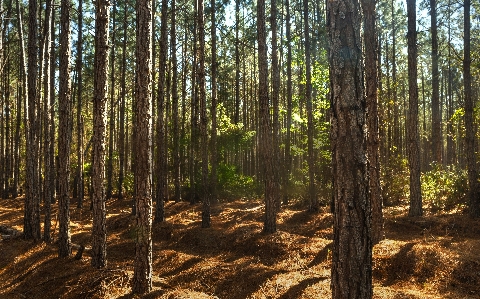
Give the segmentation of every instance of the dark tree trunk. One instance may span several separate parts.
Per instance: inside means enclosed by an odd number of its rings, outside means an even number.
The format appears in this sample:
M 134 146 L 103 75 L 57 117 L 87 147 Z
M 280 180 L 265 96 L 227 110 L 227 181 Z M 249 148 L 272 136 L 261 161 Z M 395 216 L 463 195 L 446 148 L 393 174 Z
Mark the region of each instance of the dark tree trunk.
M 271 42 L 272 46 L 272 94 L 273 116 L 273 121 L 272 125 L 273 133 L 272 140 L 273 164 L 275 190 L 276 198 L 276 207 L 278 211 L 281 206 L 281 199 L 279 191 L 280 189 L 280 181 L 281 177 L 280 172 L 280 145 L 279 136 L 280 132 L 279 109 L 280 87 L 280 70 L 278 58 L 277 26 L 277 9 L 276 0 L 271 0 L 271 14 L 270 19 L 272 34 L 272 38 Z
M 50 133 L 52 120 L 50 113 L 51 98 L 50 97 L 50 87 L 52 78 L 50 73 L 51 63 L 51 40 L 52 14 L 53 9 L 52 0 L 48 0 L 46 4 L 44 32 L 45 45 L 44 48 L 44 61 L 42 62 L 44 66 L 44 80 L 43 84 L 44 102 L 44 119 L 43 123 L 44 127 L 43 129 L 44 135 L 44 156 L 45 170 L 44 177 L 45 175 L 44 186 L 44 232 L 43 237 L 45 242 L 51 242 L 51 204 L 53 200 L 53 195 L 54 191 L 51 188 L 53 178 L 49 168 L 51 164 L 51 160 L 53 156 L 51 152 L 50 143 L 53 143 Z
M 471 217 L 480 217 L 480 201 L 478 189 L 478 182 L 476 166 L 475 145 L 475 131 L 473 114 L 474 110 L 474 107 L 472 95 L 472 84 L 470 43 L 471 45 L 470 36 L 470 18 L 471 0 L 464 0 L 464 49 L 463 70 L 464 84 L 465 120 L 466 137 L 465 139 L 468 176 L 469 186 L 468 198 L 469 206 L 469 213 Z
M 136 182 L 135 186 L 136 208 L 136 254 L 134 264 L 134 272 L 132 290 L 133 294 L 142 294 L 150 292 L 152 288 L 152 213 L 151 181 L 152 173 L 151 167 L 152 159 L 151 147 L 152 141 L 151 113 L 152 109 L 151 75 L 152 67 L 152 43 L 151 39 L 152 27 L 152 0 L 138 0 L 136 3 L 137 7 L 136 12 L 137 21 L 136 36 L 136 81 L 135 94 L 136 98 L 135 103 L 135 168 Z
M 84 197 L 84 178 L 83 171 L 84 173 L 83 138 L 82 107 L 83 81 L 82 77 L 83 55 L 83 0 L 79 0 L 78 5 L 78 28 L 77 51 L 76 71 L 77 77 L 77 113 L 76 117 L 77 127 L 77 134 L 76 139 L 77 145 L 77 168 L 76 172 L 77 182 L 77 207 L 82 209 Z
M 70 64 L 71 50 L 70 8 L 72 3 L 68 0 L 61 0 L 60 41 L 60 47 L 59 54 L 60 58 L 59 77 L 59 121 L 58 144 L 58 165 L 59 172 L 58 176 L 59 192 L 58 196 L 59 202 L 59 238 L 58 242 L 59 246 L 59 257 L 65 257 L 69 256 L 71 252 L 70 217 L 69 209 L 70 203 L 69 185 L 70 171 L 70 148 L 72 128 L 71 111 L 72 107 L 71 94 Z
M 366 102 L 368 114 L 367 123 L 368 130 L 367 141 L 367 151 L 369 162 L 369 169 L 368 167 L 370 197 L 372 212 L 372 243 L 376 244 L 380 242 L 382 238 L 383 230 L 382 195 L 380 180 L 380 165 L 378 111 L 378 74 L 377 76 L 378 54 L 377 33 L 375 21 L 376 11 L 376 4 L 375 0 L 362 0 L 361 3 L 364 16 L 364 41 Z
M 167 38 L 167 17 L 168 5 L 166 0 L 162 0 L 161 17 L 160 49 L 159 66 L 158 90 L 157 97 L 157 112 L 156 135 L 157 152 L 155 165 L 156 167 L 156 176 L 157 178 L 155 195 L 156 199 L 155 222 L 161 222 L 165 221 L 165 215 L 164 206 L 167 184 L 167 169 L 165 169 L 166 164 L 165 162 L 167 150 L 167 141 L 165 138 L 165 110 L 165 77 L 167 57 Z
M 114 110 L 115 101 L 115 46 L 116 16 L 116 5 L 114 5 L 112 18 L 113 20 L 111 46 L 111 71 L 110 75 L 111 89 L 109 109 L 109 136 L 108 134 L 109 141 L 108 146 L 107 179 L 106 198 L 107 200 L 112 197 L 113 187 L 112 181 L 113 171 L 113 159 L 114 143 L 115 121 L 115 108 Z
M 96 14 L 95 23 L 95 53 L 94 74 L 93 127 L 93 157 L 92 174 L 93 196 L 92 200 L 93 204 L 92 250 L 92 258 L 91 263 L 94 268 L 103 268 L 107 266 L 106 242 L 106 220 L 105 189 L 104 185 L 105 173 L 105 136 L 106 126 L 105 117 L 108 92 L 107 76 L 108 72 L 108 46 L 110 3 L 108 0 L 97 0 L 95 3 Z
M 28 105 L 28 119 L 26 124 L 27 134 L 27 145 L 26 150 L 27 154 L 26 177 L 25 216 L 24 223 L 24 238 L 38 240 L 41 238 L 40 223 L 40 198 L 38 182 L 39 174 L 39 120 L 37 116 L 39 106 L 36 87 L 38 70 L 37 14 L 38 4 L 36 0 L 31 0 L 29 3 L 28 60 L 28 73 L 27 77 Z
M 292 166 L 291 143 L 291 132 L 292 106 L 292 57 L 291 34 L 291 25 L 290 4 L 289 0 L 286 0 L 285 6 L 286 8 L 286 27 L 287 49 L 287 59 L 286 63 L 287 67 L 287 84 L 286 88 L 287 108 L 286 131 L 285 154 L 285 160 L 284 185 L 283 204 L 287 205 L 289 198 L 290 175 Z
M 216 33 L 216 0 L 211 0 L 211 40 L 212 46 L 211 53 L 212 57 L 211 70 L 211 117 L 212 121 L 211 128 L 211 176 L 210 180 L 211 190 L 211 201 L 215 203 L 218 199 L 217 198 L 217 170 L 218 166 L 217 153 L 217 48 L 216 44 L 217 40 Z
M 366 119 L 366 103 L 364 95 L 362 49 L 362 41 L 360 35 L 361 21 L 360 6 L 357 0 L 351 0 L 342 2 L 327 1 L 327 25 L 330 48 L 329 59 L 330 66 L 331 138 L 334 186 L 334 233 L 332 267 L 332 298 L 372 298 L 372 251 L 371 228 L 371 209 L 369 197 L 367 146 L 367 138 L 364 128 Z
M 126 86 L 126 57 L 127 35 L 127 5 L 125 2 L 124 9 L 123 31 L 122 52 L 122 63 L 121 86 L 120 106 L 119 135 L 119 171 L 118 186 L 119 198 L 123 199 L 124 192 L 124 188 L 125 164 L 125 126 Z
M 431 101 L 432 109 L 432 132 L 431 136 L 432 142 L 432 157 L 433 161 L 438 163 L 442 163 L 442 148 L 441 125 L 440 107 L 439 98 L 439 78 L 438 55 L 437 21 L 436 0 L 430 0 L 431 31 L 432 46 L 431 50 L 432 60 L 432 103 Z
M 308 193 L 310 205 L 309 209 L 312 211 L 318 211 L 318 202 L 316 197 L 315 184 L 315 156 L 313 148 L 314 127 L 313 120 L 312 88 L 311 58 L 310 39 L 309 33 L 308 10 L 308 0 L 303 0 L 303 15 L 304 23 L 305 45 L 306 84 L 305 95 L 307 115 L 307 157 L 309 172 L 309 180 Z
M 179 109 L 178 105 L 179 100 L 178 91 L 178 69 L 177 71 L 178 65 L 176 51 L 176 15 L 175 11 L 176 9 L 176 5 L 175 0 L 172 0 L 172 10 L 171 32 L 170 37 L 172 40 L 171 47 L 172 75 L 172 104 L 173 140 L 173 160 L 174 192 L 174 198 L 175 202 L 181 202 L 181 193 L 180 186 L 181 182 L 180 173 L 180 151 L 179 118 Z
M 264 190 L 265 204 L 265 214 L 263 231 L 268 234 L 276 232 L 276 196 L 275 179 L 273 163 L 272 131 L 270 113 L 268 89 L 268 63 L 266 39 L 265 8 L 265 0 L 258 0 L 257 5 L 257 31 L 258 53 L 259 83 L 259 118 L 260 122 L 259 149 L 259 154 L 263 169 Z
M 408 49 L 408 67 L 409 89 L 409 107 L 407 123 L 408 121 L 408 155 L 410 174 L 410 205 L 409 216 L 422 216 L 422 200 L 420 178 L 420 154 L 418 124 L 418 97 L 417 74 L 417 52 L 416 11 L 416 0 L 407 0 L 408 32 L 407 31 Z

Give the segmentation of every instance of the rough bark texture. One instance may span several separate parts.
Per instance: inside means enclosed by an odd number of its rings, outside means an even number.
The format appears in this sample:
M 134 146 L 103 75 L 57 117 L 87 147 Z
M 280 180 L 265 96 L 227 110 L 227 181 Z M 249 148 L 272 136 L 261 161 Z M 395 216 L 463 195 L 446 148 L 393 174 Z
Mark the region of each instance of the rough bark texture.
M 364 16 L 364 26 L 365 72 L 366 102 L 368 114 L 367 121 L 368 132 L 367 143 L 367 150 L 369 162 L 369 186 L 372 211 L 372 244 L 376 244 L 382 239 L 383 233 L 382 193 L 380 181 L 380 154 L 379 150 L 380 142 L 379 136 L 378 97 L 378 77 L 377 73 L 378 67 L 378 54 L 377 33 L 375 21 L 376 11 L 375 7 L 376 3 L 375 0 L 362 0 L 361 3 Z
M 259 151 L 259 155 L 263 170 L 265 210 L 265 215 L 263 231 L 268 234 L 276 231 L 276 208 L 275 185 L 273 169 L 273 159 L 272 136 L 268 90 L 268 63 L 266 39 L 265 8 L 265 0 L 259 0 L 257 3 L 257 31 L 258 53 L 259 83 L 258 91 L 259 101 L 259 118 L 260 122 Z
M 134 143 L 136 147 L 135 154 L 135 168 L 136 182 L 135 186 L 136 208 L 136 254 L 134 264 L 134 274 L 133 279 L 132 292 L 136 294 L 142 294 L 150 292 L 152 288 L 152 208 L 151 185 L 152 172 L 151 168 L 152 156 L 151 152 L 152 144 L 151 119 L 152 105 L 151 101 L 152 95 L 151 87 L 152 55 L 152 43 L 151 39 L 152 27 L 152 0 L 138 0 L 136 12 L 137 21 L 136 36 L 136 52 L 135 123 L 136 131 Z
M 306 84 L 305 93 L 307 116 L 307 150 L 309 174 L 309 180 L 308 193 L 310 205 L 309 209 L 312 211 L 318 210 L 318 202 L 316 197 L 315 186 L 315 156 L 313 148 L 313 137 L 314 131 L 313 116 L 312 93 L 312 84 L 311 61 L 310 41 L 308 15 L 308 0 L 303 0 L 303 13 L 304 23 L 305 45 L 305 55 L 306 77 Z
M 59 237 L 58 241 L 59 247 L 59 257 L 66 257 L 70 255 L 71 251 L 71 238 L 69 225 L 70 219 L 69 207 L 70 205 L 69 182 L 70 174 L 70 150 L 72 126 L 71 114 L 72 106 L 71 95 L 72 93 L 71 88 L 70 67 L 71 47 L 70 8 L 71 4 L 69 0 L 61 0 L 60 41 L 60 47 L 59 54 L 60 58 L 59 71 L 59 120 L 58 143 L 58 183 L 59 187 L 58 191 L 59 209 Z
M 91 263 L 93 267 L 98 268 L 106 267 L 107 263 L 106 246 L 106 208 L 105 203 L 106 199 L 104 183 L 105 177 L 105 142 L 106 120 L 106 106 L 108 91 L 107 77 L 108 71 L 108 46 L 110 3 L 108 0 L 97 0 L 95 3 L 96 14 L 95 25 L 95 57 L 94 70 L 93 129 L 93 156 L 92 175 L 93 195 L 92 199 L 93 203 L 92 251 L 92 258 Z
M 280 69 L 278 55 L 277 26 L 277 7 L 276 0 L 271 0 L 271 14 L 270 19 L 272 35 L 271 43 L 272 53 L 272 71 L 271 75 L 272 85 L 272 103 L 273 109 L 272 130 L 272 145 L 273 161 L 272 161 L 274 176 L 274 183 L 276 198 L 275 196 L 277 210 L 279 210 L 281 206 L 281 197 L 279 195 L 281 175 L 280 172 L 280 143 L 279 139 L 280 129 L 279 110 L 280 88 Z
M 77 113 L 76 117 L 77 127 L 76 143 L 77 149 L 77 167 L 76 171 L 77 183 L 77 207 L 82 209 L 84 197 L 84 178 L 83 171 L 84 173 L 83 136 L 82 108 L 83 81 L 82 77 L 83 55 L 83 0 L 79 0 L 78 5 L 78 28 L 77 51 L 76 71 L 77 77 L 76 97 L 77 103 Z
M 203 203 L 202 220 L 202 228 L 206 228 L 210 227 L 210 198 L 208 184 L 208 136 L 207 127 L 208 123 L 207 116 L 206 98 L 205 67 L 205 35 L 204 12 L 204 1 L 200 0 L 198 3 L 197 22 L 199 38 L 199 52 L 198 50 L 199 58 L 198 81 L 200 108 L 200 121 L 202 161 L 202 199 Z
M 417 39 L 416 24 L 416 0 L 407 0 L 408 32 L 407 31 L 408 49 L 408 67 L 409 89 L 409 107 L 407 123 L 408 127 L 408 155 L 410 174 L 410 205 L 409 216 L 422 216 L 422 202 L 420 178 L 420 141 L 418 127 L 418 97 L 417 74 L 417 47 L 416 43 Z
M 478 188 L 475 149 L 475 139 L 474 120 L 473 116 L 474 108 L 472 94 L 472 84 L 470 42 L 470 16 L 471 0 L 464 0 L 464 54 L 463 65 L 464 85 L 465 117 L 466 139 L 465 141 L 469 187 L 468 199 L 469 197 L 469 213 L 471 217 L 480 217 L 480 201 Z
M 291 34 L 291 24 L 290 5 L 289 0 L 286 0 L 285 4 L 286 10 L 286 27 L 287 49 L 287 62 L 286 60 L 287 68 L 287 84 L 286 88 L 287 106 L 286 132 L 285 153 L 285 168 L 283 184 L 283 203 L 287 204 L 289 200 L 289 196 L 290 176 L 292 164 L 291 145 L 291 130 L 292 108 L 292 97 L 293 99 L 292 90 L 292 57 Z
M 364 95 L 362 49 L 362 42 L 360 36 L 361 23 L 360 6 L 357 0 L 327 1 L 327 19 L 329 46 L 330 80 L 331 124 L 331 139 L 334 185 L 334 233 L 332 267 L 332 298 L 372 298 L 372 251 L 371 228 L 371 209 L 369 197 L 367 148 L 367 137 L 364 128 L 366 124 L 366 103 Z
M 37 16 L 38 2 L 35 0 L 29 1 L 29 14 L 28 21 L 29 25 L 28 36 L 28 70 L 26 86 L 28 97 L 28 115 L 26 124 L 27 132 L 27 146 L 26 185 L 24 228 L 24 238 L 31 239 L 37 240 L 41 238 L 40 223 L 40 198 L 38 182 L 39 162 L 39 121 L 37 115 L 37 107 L 39 107 L 36 84 L 37 80 L 38 58 L 37 25 Z
M 112 177 L 113 175 L 113 161 L 114 143 L 115 121 L 115 111 L 114 107 L 115 103 L 115 47 L 116 38 L 115 40 L 116 22 L 116 6 L 114 3 L 113 8 L 112 22 L 113 24 L 112 29 L 111 52 L 111 68 L 110 79 L 111 87 L 109 111 L 109 118 L 108 151 L 107 167 L 106 171 L 107 179 L 106 198 L 107 200 L 112 197 L 113 189 Z M 107 45 L 108 40 L 105 44 Z
M 44 102 L 44 119 L 43 123 L 44 149 L 45 176 L 44 185 L 44 232 L 43 237 L 45 242 L 51 242 L 51 204 L 53 200 L 53 195 L 54 191 L 50 188 L 53 179 L 52 174 L 49 170 L 53 156 L 51 152 L 50 143 L 54 142 L 52 141 L 50 134 L 52 120 L 50 117 L 50 107 L 51 103 L 50 94 L 50 88 L 51 80 L 50 71 L 51 63 L 50 65 L 51 55 L 51 40 L 52 12 L 53 8 L 52 4 L 52 0 L 47 0 L 46 5 L 44 31 L 44 40 L 45 44 L 44 49 L 44 61 L 42 62 L 44 66 L 43 98 Z
M 432 160 L 438 163 L 442 163 L 442 149 L 441 126 L 440 106 L 439 81 L 438 56 L 437 20 L 436 0 L 430 0 L 431 31 L 431 37 L 432 73 L 432 97 L 431 101 L 432 111 L 432 155 Z
M 166 151 L 165 126 L 164 118 L 165 102 L 165 80 L 167 53 L 167 15 L 168 5 L 166 0 L 162 0 L 161 17 L 160 47 L 159 68 L 158 88 L 156 108 L 157 110 L 156 137 L 157 150 L 155 167 L 156 167 L 155 171 L 157 179 L 155 193 L 156 200 L 155 222 L 161 222 L 165 221 L 165 215 L 164 206 L 167 184 L 167 171 L 165 168 Z

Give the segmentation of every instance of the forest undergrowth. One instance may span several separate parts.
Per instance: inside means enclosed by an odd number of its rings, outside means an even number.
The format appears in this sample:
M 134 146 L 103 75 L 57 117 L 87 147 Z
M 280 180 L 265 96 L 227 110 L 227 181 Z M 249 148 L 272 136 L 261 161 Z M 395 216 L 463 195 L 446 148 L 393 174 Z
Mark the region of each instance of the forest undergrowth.
M 330 266 L 333 232 L 332 226 L 333 218 L 326 207 L 316 214 L 306 211 L 306 206 L 299 202 L 283 207 L 278 214 L 278 231 L 271 235 L 262 234 L 263 204 L 258 200 L 239 200 L 231 202 L 219 203 L 212 207 L 212 228 L 201 229 L 201 204 L 191 205 L 186 202 L 166 202 L 167 221 L 153 226 L 153 291 L 142 298 L 223 298 L 227 299 L 260 298 L 330 298 Z M 433 214 L 420 218 L 408 218 L 406 206 L 385 208 L 385 239 L 374 247 L 373 264 L 374 298 L 480 298 L 480 221 L 471 219 L 460 211 L 448 214 Z M 134 217 L 130 212 L 130 200 L 111 199 L 107 204 L 108 264 L 106 269 L 99 270 L 91 268 L 89 253 L 90 246 L 91 214 L 87 203 L 84 209 L 71 208 L 72 242 L 87 247 L 81 259 L 74 259 L 75 250 L 70 258 L 58 259 L 56 245 L 39 242 L 25 241 L 21 237 L 0 241 L 0 298 L 140 298 L 130 295 L 135 250 L 134 237 Z M 23 198 L 3 200 L 0 205 L 0 224 L 22 231 L 23 222 Z M 53 220 L 54 241 L 59 225 Z

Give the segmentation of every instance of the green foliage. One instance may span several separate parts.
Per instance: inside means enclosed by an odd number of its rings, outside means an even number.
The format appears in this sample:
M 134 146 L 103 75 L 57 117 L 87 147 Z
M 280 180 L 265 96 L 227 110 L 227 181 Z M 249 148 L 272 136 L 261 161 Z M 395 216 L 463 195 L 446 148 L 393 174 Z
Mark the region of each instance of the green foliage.
M 245 175 L 241 174 L 236 166 L 229 164 L 221 163 L 218 167 L 217 176 L 218 174 L 218 189 L 220 192 L 219 197 L 228 199 L 249 198 L 253 198 L 256 194 L 256 185 L 254 179 L 250 176 Z
M 467 172 L 453 165 L 444 167 L 440 164 L 433 163 L 431 166 L 431 170 L 423 174 L 422 175 L 422 193 L 424 204 L 429 206 L 434 211 L 441 209 L 448 210 L 466 204 L 466 197 L 468 190 L 468 185 Z
M 408 160 L 398 155 L 395 156 L 391 157 L 387 164 L 381 169 L 383 181 L 382 182 L 382 194 L 384 201 L 384 205 L 389 206 L 398 205 L 407 198 L 409 193 L 409 177 Z

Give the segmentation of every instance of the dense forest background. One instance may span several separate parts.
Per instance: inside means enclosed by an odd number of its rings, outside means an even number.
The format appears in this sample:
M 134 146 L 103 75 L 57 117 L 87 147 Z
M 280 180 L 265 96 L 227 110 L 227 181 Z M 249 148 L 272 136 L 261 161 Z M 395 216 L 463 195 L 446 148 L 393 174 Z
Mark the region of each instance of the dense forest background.
M 24 196 L 23 234 L 26 239 L 56 241 L 60 258 L 70 256 L 73 247 L 83 251 L 86 245 L 71 242 L 70 214 L 73 208 L 91 210 L 92 228 L 91 265 L 96 268 L 106 267 L 107 214 L 106 203 L 119 200 L 128 205 L 137 222 L 133 293 L 145 293 L 151 290 L 152 218 L 155 223 L 167 222 L 168 202 L 201 204 L 201 227 L 209 228 L 215 221 L 216 206 L 239 200 L 255 202 L 264 196 L 265 210 L 263 233 L 270 234 L 277 231 L 277 215 L 284 206 L 301 203 L 311 214 L 335 209 L 335 184 L 341 182 L 333 157 L 340 157 L 333 124 L 336 90 L 332 90 L 333 67 L 328 5 L 320 1 L 194 1 L 171 0 L 137 1 L 40 1 L 0 0 L 0 195 L 4 200 Z M 383 219 L 381 208 L 409 207 L 409 216 L 464 212 L 476 217 L 480 214 L 478 179 L 478 102 L 480 74 L 479 1 L 430 0 L 419 2 L 373 1 L 374 27 L 355 28 L 364 39 L 366 101 L 370 101 L 368 71 L 376 71 L 376 107 L 356 107 L 360 111 L 366 111 L 365 136 L 376 148 L 366 156 L 377 172 L 378 194 L 372 195 L 373 218 L 361 223 L 372 230 L 372 243 L 376 244 L 382 239 Z M 413 161 L 412 147 L 417 139 L 418 159 Z M 367 1 L 362 1 L 363 16 L 368 19 Z M 419 178 L 419 192 L 413 187 L 416 173 Z M 370 173 L 370 184 L 375 184 L 374 175 Z M 417 21 L 411 22 L 412 11 Z

